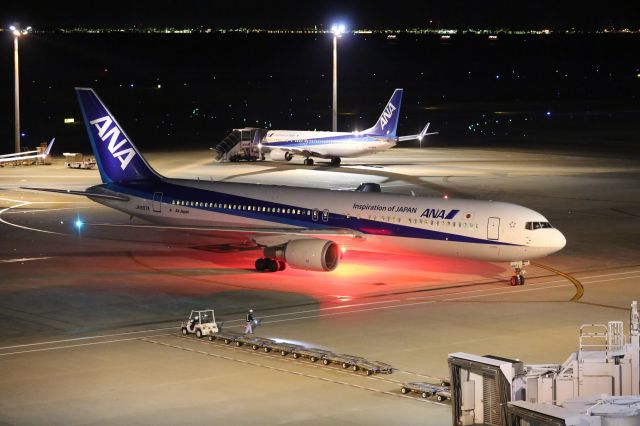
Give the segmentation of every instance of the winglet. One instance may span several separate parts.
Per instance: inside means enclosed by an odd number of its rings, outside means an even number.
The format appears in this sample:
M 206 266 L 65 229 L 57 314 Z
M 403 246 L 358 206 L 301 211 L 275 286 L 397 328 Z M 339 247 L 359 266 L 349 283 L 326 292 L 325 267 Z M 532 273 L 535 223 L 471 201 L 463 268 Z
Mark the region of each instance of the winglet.
M 433 135 L 438 134 L 438 132 L 434 132 L 428 133 L 428 129 L 430 125 L 430 122 L 428 122 L 424 128 L 420 133 L 418 136 L 419 141 L 422 141 L 423 138 L 428 135 Z
M 43 155 L 45 157 L 49 155 L 53 145 L 55 141 L 55 136 L 50 142 L 46 148 Z

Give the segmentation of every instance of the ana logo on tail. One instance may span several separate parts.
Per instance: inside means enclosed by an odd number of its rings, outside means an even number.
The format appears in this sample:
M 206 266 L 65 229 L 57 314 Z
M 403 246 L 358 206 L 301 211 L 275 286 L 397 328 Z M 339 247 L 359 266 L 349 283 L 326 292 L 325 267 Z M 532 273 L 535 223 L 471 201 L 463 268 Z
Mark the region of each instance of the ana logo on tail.
M 393 113 L 396 109 L 396 107 L 390 102 L 389 102 L 383 111 L 380 118 L 381 122 L 381 127 L 384 131 L 384 128 L 387 124 L 389 119 L 391 118 Z
M 113 125 L 113 120 L 108 115 L 100 118 L 90 121 L 91 125 L 96 127 L 99 136 L 104 143 L 110 138 L 108 145 L 108 149 L 112 156 L 120 161 L 122 170 L 125 170 L 130 161 L 135 157 L 136 153 L 132 147 L 124 148 L 125 144 L 127 144 L 127 140 L 123 139 L 119 142 L 118 142 L 121 132 L 117 126 Z

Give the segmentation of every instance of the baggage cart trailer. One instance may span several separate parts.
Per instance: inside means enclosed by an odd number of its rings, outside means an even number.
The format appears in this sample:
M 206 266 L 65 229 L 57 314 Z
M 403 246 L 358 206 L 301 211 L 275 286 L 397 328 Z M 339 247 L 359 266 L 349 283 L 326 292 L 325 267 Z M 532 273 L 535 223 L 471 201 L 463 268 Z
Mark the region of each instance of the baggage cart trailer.
M 304 349 L 303 346 L 286 342 L 280 342 L 274 341 L 266 345 L 273 351 L 278 352 L 283 356 L 286 356 L 287 354 L 292 353 L 300 349 Z
M 254 336 L 248 335 L 242 335 L 236 338 L 235 338 L 234 342 L 238 347 L 243 345 L 250 346 L 254 350 L 262 349 L 266 353 L 271 350 L 270 345 L 276 342 L 272 341 L 274 340 Z
M 422 398 L 428 398 L 432 396 L 436 396 L 436 399 L 441 402 L 452 398 L 451 397 L 450 388 L 448 387 L 439 386 L 424 382 L 410 382 L 402 385 L 401 390 L 401 394 L 416 393 L 420 394 Z
M 378 374 L 380 373 L 389 374 L 393 374 L 393 369 L 391 365 L 378 361 L 371 361 L 366 359 L 362 359 L 357 361 L 352 366 L 352 370 L 356 371 L 360 370 L 365 371 L 366 375 Z
M 345 354 L 338 354 L 332 353 L 323 357 L 323 364 L 328 365 L 332 363 L 340 364 L 344 369 L 348 368 L 353 365 L 360 360 L 364 360 L 364 358 L 357 356 Z
M 315 362 L 320 359 L 321 359 L 325 356 L 332 354 L 332 352 L 330 351 L 317 348 L 310 348 L 302 347 L 299 349 L 297 349 L 291 352 L 294 359 L 301 357 L 307 357 L 311 362 Z
M 220 331 L 217 333 L 212 334 L 208 337 L 210 341 L 219 340 L 224 341 L 225 344 L 229 344 L 236 341 L 239 338 L 244 337 L 244 334 L 234 332 L 226 331 Z

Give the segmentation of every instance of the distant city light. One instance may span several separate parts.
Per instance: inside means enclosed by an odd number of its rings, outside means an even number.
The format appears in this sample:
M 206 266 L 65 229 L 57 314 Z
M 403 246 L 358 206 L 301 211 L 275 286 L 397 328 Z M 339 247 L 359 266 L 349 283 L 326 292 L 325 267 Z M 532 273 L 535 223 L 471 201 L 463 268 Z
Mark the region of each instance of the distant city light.
M 495 77 L 496 79 L 500 79 L 500 75 L 496 75 Z
M 547 117 L 550 117 L 551 115 L 551 111 L 547 111 L 546 114 Z
M 67 124 L 71 124 L 75 123 L 75 119 L 73 118 L 64 118 L 64 123 Z

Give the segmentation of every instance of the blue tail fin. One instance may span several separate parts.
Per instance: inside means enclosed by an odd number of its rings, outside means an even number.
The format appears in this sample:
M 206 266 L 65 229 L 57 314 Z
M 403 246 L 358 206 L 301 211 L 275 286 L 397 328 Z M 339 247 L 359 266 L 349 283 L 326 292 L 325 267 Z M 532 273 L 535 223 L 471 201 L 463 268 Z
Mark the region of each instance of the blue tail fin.
M 147 163 L 101 100 L 91 88 L 75 88 L 82 112 L 85 124 L 100 173 L 103 182 L 121 182 L 156 179 L 160 177 Z
M 403 93 L 403 89 L 397 88 L 394 92 L 375 125 L 362 133 L 390 137 L 395 137 L 396 133 L 402 98 Z

